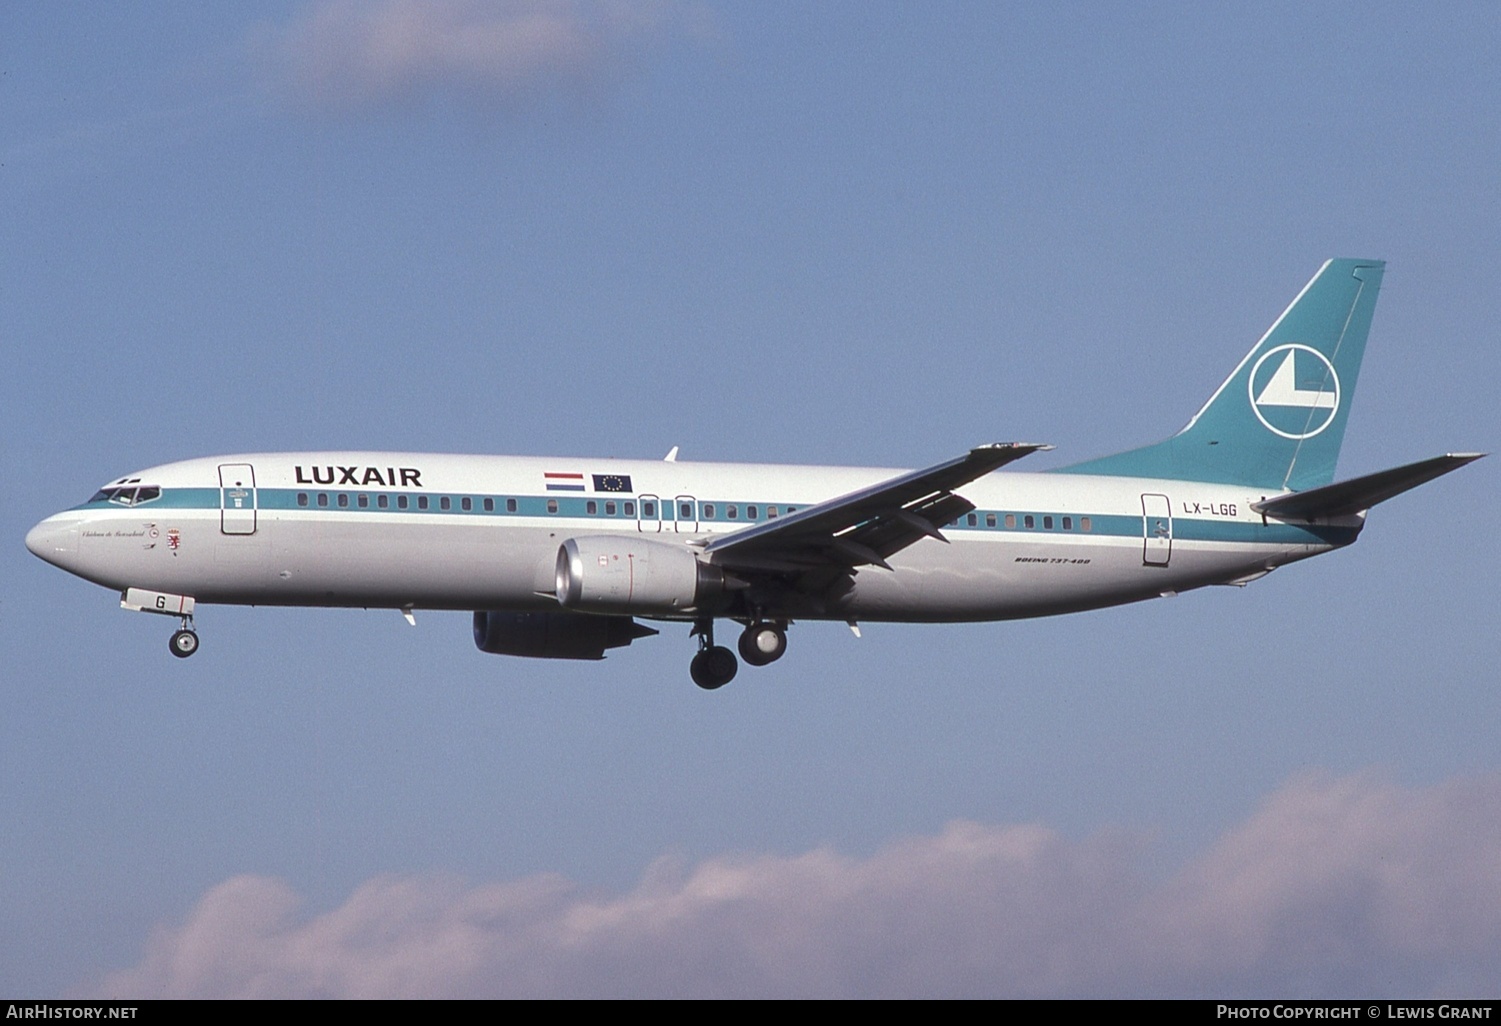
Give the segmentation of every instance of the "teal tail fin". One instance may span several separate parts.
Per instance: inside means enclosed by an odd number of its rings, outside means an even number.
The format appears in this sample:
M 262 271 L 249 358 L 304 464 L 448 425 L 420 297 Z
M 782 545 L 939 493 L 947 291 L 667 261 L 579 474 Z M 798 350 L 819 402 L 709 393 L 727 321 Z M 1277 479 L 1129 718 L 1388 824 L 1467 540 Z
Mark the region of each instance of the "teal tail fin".
M 1306 490 L 1332 482 L 1384 267 L 1384 261 L 1334 259 L 1327 262 L 1183 430 L 1164 442 L 1062 468 L 1058 472 L 1243 484 L 1271 490 Z

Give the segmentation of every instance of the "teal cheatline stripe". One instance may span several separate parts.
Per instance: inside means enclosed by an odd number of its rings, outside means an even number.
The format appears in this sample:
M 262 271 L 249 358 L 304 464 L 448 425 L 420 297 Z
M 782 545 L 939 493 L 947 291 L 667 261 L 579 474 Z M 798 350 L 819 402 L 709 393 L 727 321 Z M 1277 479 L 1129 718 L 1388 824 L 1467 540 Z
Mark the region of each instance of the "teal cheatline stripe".
M 1360 528 L 1278 523 L 1261 524 L 1227 523 L 1198 520 L 1174 520 L 1173 525 L 1174 540 L 1196 540 L 1226 542 L 1254 542 L 1266 544 L 1301 545 L 1346 545 L 1354 542 L 1358 536 Z
M 418 493 L 313 491 L 261 488 L 256 491 L 257 508 L 262 512 L 293 511 L 303 514 L 327 512 L 369 514 L 399 517 L 410 515 L 445 516 L 457 521 L 479 518 L 570 519 L 634 526 L 637 517 L 624 514 L 625 503 L 636 499 L 603 500 L 558 496 L 448 494 L 450 509 L 440 509 L 441 494 L 428 494 L 429 508 L 418 509 Z M 947 533 L 1006 536 L 1143 538 L 1142 516 L 1025 510 L 976 510 L 977 524 L 969 525 L 967 516 L 943 529 Z M 1359 528 L 1272 522 L 1268 524 L 1179 518 L 1173 521 L 1174 540 L 1300 545 L 1343 545 L 1355 541 Z M 106 501 L 86 503 L 73 509 L 127 509 L 149 517 L 152 510 L 196 510 L 216 513 L 220 508 L 220 490 L 216 488 L 165 489 L 159 498 L 130 508 Z M 396 496 L 407 495 L 409 502 L 407 509 L 397 507 Z M 605 514 L 606 502 L 614 502 L 616 514 Z M 328 506 L 316 505 L 319 494 L 328 496 Z M 472 509 L 462 510 L 461 499 L 470 497 Z M 377 505 L 380 494 L 388 497 L 387 508 Z M 349 506 L 337 505 L 340 494 L 348 498 Z M 741 505 L 780 505 L 736 500 Z M 494 510 L 483 509 L 485 499 L 493 500 Z M 586 505 L 593 501 L 598 512 L 590 515 Z M 719 500 L 702 500 L 717 506 L 730 505 Z M 1073 526 L 1066 530 L 1061 525 L 1066 516 Z M 357 504 L 360 495 L 367 496 L 367 506 Z M 1014 517 L 1015 526 L 1006 526 L 1007 515 Z M 1033 517 L 1034 527 L 1025 527 L 1027 516 Z M 1045 518 L 1052 518 L 1053 528 L 1044 527 Z M 1081 524 L 1087 518 L 1092 526 L 1086 531 Z M 299 503 L 299 496 L 306 496 L 307 506 Z M 510 501 L 516 504 L 516 510 L 507 509 Z M 985 521 L 993 515 L 994 527 Z M 659 508 L 668 515 L 665 503 Z
M 1197 519 L 1176 518 L 1171 522 L 1174 540 L 1291 545 L 1344 545 L 1354 542 L 1359 533 L 1359 528 L 1272 522 L 1266 524 L 1237 521 L 1213 521 Z M 997 527 L 985 526 L 982 511 L 979 525 L 971 526 L 963 519 L 959 525 L 944 528 L 945 533 L 969 533 L 1053 537 L 1103 537 L 1141 539 L 1144 535 L 1143 518 L 1139 515 L 1071 514 L 1075 527 L 1065 531 L 1060 525 L 1062 514 L 1052 514 L 1055 525 L 1052 529 L 1041 527 L 1043 513 L 1032 513 L 1036 527 L 1023 527 L 1022 513 L 1017 513 L 1017 527 L 1004 527 L 1004 513 L 997 513 Z M 1085 515 L 1091 520 L 1091 529 L 1085 532 L 1079 522 Z
M 1382 261 L 1339 259 L 1327 263 L 1182 432 L 1160 443 L 1058 469 L 1052 472 L 1240 484 L 1273 490 L 1303 490 L 1332 482 L 1384 267 Z M 1158 359 L 1156 352 L 1142 352 L 1140 359 Z

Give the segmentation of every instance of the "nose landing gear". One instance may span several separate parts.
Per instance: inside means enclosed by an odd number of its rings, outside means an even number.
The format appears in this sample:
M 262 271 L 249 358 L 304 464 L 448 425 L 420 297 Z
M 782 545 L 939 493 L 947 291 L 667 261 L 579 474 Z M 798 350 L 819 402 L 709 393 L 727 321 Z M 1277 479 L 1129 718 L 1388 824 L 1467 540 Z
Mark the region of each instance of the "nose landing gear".
M 123 609 L 177 617 L 180 622 L 180 629 L 173 634 L 169 641 L 169 648 L 173 655 L 179 658 L 186 658 L 194 654 L 199 648 L 199 639 L 193 628 L 194 597 L 130 587 L 122 592 L 120 605 Z

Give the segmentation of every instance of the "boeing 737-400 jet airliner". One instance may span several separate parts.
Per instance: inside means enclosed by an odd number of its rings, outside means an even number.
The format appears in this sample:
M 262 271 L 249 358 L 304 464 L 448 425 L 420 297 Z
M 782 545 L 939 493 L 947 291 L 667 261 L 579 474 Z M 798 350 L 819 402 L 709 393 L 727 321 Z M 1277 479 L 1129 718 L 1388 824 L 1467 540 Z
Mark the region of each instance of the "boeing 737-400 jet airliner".
M 1372 506 L 1481 457 L 1478 453 L 1445 455 L 1335 484 L 1332 478 L 1385 264 L 1342 258 L 1327 262 L 1182 431 L 1160 443 L 1042 473 L 993 473 L 1046 445 L 993 443 L 923 470 L 729 464 L 656 461 L 345 452 L 233 455 L 167 464 L 115 479 L 82 504 L 38 523 L 25 542 L 38 557 L 121 594 L 121 606 L 180 618 L 169 648 L 184 658 L 199 648 L 192 617 L 199 603 L 348 607 L 473 610 L 475 642 L 485 653 L 589 660 L 657 631 L 636 620 L 691 622 L 699 643 L 690 674 L 702 688 L 719 688 L 738 672 L 735 654 L 713 641 L 716 618 L 740 623 L 740 658 L 757 667 L 781 658 L 794 620 L 934 622 L 1003 620 L 1093 609 L 1218 584 L 1245 585 L 1277 567 L 1354 543 Z

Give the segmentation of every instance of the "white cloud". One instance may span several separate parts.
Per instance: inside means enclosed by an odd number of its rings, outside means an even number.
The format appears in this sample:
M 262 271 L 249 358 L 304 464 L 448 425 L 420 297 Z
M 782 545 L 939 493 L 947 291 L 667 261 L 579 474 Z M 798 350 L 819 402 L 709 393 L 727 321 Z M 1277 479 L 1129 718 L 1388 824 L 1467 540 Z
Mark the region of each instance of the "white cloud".
M 718 857 L 689 867 L 661 859 L 628 894 L 593 895 L 555 875 L 475 887 L 439 878 L 379 878 L 366 882 L 339 909 L 309 916 L 286 883 L 254 875 L 232 878 L 205 894 L 183 924 L 156 932 L 141 965 L 109 976 L 94 990 L 112 997 L 269 996 L 408 997 L 546 995 L 597 996 L 1331 995 L 1478 996 L 1501 990 L 1501 778 L 1457 781 L 1426 789 L 1402 789 L 1367 775 L 1338 779 L 1319 776 L 1292 781 L 1198 859 L 1164 882 L 1143 874 L 1143 845 L 1123 835 L 1074 843 L 1043 827 L 952 823 L 939 836 L 902 839 L 863 859 L 821 848 L 798 856 Z
M 280 84 L 301 102 L 327 109 L 373 106 L 438 95 L 463 95 L 488 101 L 511 102 L 528 96 L 573 89 L 613 78 L 652 47 L 668 39 L 704 37 L 710 19 L 702 7 L 679 0 L 377 0 L 323 0 L 306 14 L 261 41 L 263 54 Z

